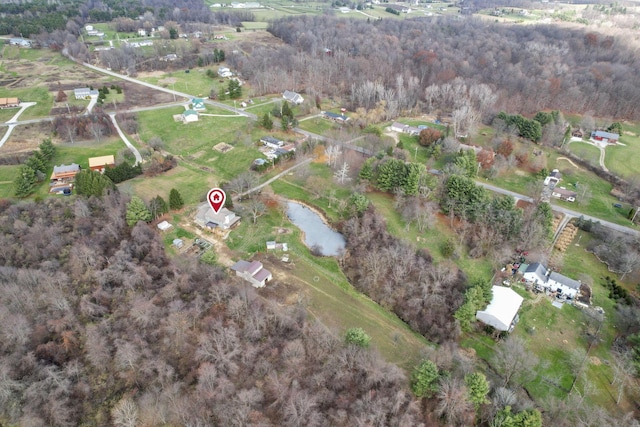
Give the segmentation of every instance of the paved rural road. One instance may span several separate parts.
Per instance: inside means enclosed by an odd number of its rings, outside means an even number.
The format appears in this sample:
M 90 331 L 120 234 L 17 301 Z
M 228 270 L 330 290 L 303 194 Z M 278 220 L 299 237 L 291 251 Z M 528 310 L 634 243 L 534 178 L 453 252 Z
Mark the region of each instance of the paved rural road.
M 76 60 L 63 51 L 63 54 L 82 65 L 95 71 L 137 84 L 156 90 L 182 97 L 191 99 L 196 96 L 148 83 L 134 78 L 111 71 L 82 62 Z M 243 110 L 232 107 L 225 104 L 208 99 L 204 99 L 204 103 L 211 105 L 234 112 L 239 115 L 245 116 L 256 121 L 257 115 L 243 111 Z
M 640 237 L 640 230 L 633 228 L 617 224 L 598 218 L 565 208 L 551 203 L 553 210 L 564 214 L 573 218 L 583 217 L 588 220 L 599 222 L 606 227 L 626 234 L 630 234 L 635 236 Z M 494 192 L 511 196 L 517 199 L 529 202 L 533 202 L 533 198 L 498 187 L 480 181 L 476 181 L 476 184 Z
M 9 120 L 5 123 L 8 127 L 7 131 L 0 141 L 0 147 L 2 147 L 9 138 L 13 130 L 17 124 L 17 120 L 22 113 L 29 107 L 36 105 L 36 102 L 21 102 L 20 105 L 20 110 Z
M 109 116 L 114 126 L 120 137 L 134 155 L 136 159 L 135 166 L 142 162 L 142 158 L 138 150 L 131 143 L 121 129 L 118 124 L 115 118 L 115 113 L 110 113 Z

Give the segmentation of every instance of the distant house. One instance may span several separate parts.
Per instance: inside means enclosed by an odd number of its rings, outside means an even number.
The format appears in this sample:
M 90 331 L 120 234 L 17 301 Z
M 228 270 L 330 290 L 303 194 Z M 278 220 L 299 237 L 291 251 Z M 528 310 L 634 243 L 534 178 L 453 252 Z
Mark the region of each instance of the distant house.
M 199 118 L 198 112 L 194 110 L 188 109 L 189 110 L 185 110 L 182 114 L 182 121 L 185 123 L 196 122 L 200 119 Z
M 572 137 L 581 138 L 583 138 L 584 134 L 582 130 L 581 129 L 577 129 L 572 132 Z
M 228 40 L 228 37 L 225 35 L 214 35 L 214 40 Z M 214 7 L 216 7 L 215 5 L 211 6 Z M 221 7 L 220 5 L 217 7 Z
M 70 194 L 73 187 L 73 182 L 76 176 L 82 170 L 78 164 L 73 163 L 69 165 L 54 166 L 50 181 L 50 187 L 49 192 L 56 194 Z
M 283 98 L 288 101 L 294 104 L 298 105 L 303 103 L 304 102 L 304 98 L 299 94 L 295 92 L 286 90 L 283 93 Z
M 51 180 L 66 180 L 73 179 L 79 173 L 81 169 L 78 164 L 73 163 L 69 165 L 54 166 L 52 175 L 51 176 Z
M 91 89 L 87 87 L 83 88 L 78 88 L 74 89 L 74 93 L 75 99 L 79 100 L 80 99 L 85 99 L 91 96 L 97 96 L 99 95 L 99 91 L 94 89 L 94 90 Z
M 524 299 L 518 294 L 510 288 L 499 286 L 493 286 L 492 289 L 493 296 L 491 301 L 485 310 L 477 311 L 476 318 L 484 323 L 493 327 L 497 330 L 511 332 L 519 319 L 517 314 Z
M 573 191 L 567 189 L 563 187 L 555 187 L 552 191 L 552 197 L 557 198 L 561 200 L 571 202 L 575 202 L 577 195 L 577 193 Z
M 339 7 L 339 11 L 342 13 L 348 13 L 352 10 L 350 8 L 346 7 Z
M 231 266 L 231 270 L 235 271 L 237 276 L 241 277 L 251 283 L 254 288 L 263 288 L 267 282 L 272 279 L 272 275 L 270 271 L 264 268 L 263 264 L 258 261 L 247 262 L 249 261 L 240 260 Z
M 89 165 L 89 169 L 97 171 L 103 173 L 107 167 L 115 167 L 115 160 L 113 155 L 108 155 L 106 156 L 96 157 L 88 159 Z
M 561 175 L 558 169 L 555 169 L 545 178 L 544 183 L 545 186 L 549 186 L 552 190 L 558 184 L 561 179 Z
M 182 248 L 184 246 L 184 242 L 182 239 L 178 238 L 177 238 L 173 240 L 172 245 L 178 249 Z
M 9 44 L 13 46 L 17 46 L 21 47 L 30 48 L 32 47 L 32 41 L 24 38 L 10 38 L 9 40 Z
M 339 114 L 327 111 L 322 111 L 321 113 L 324 118 L 340 123 L 346 123 L 349 119 L 349 117 L 348 117 L 343 114 Z
M 95 28 L 91 25 L 86 25 L 85 28 L 85 30 L 89 31 L 93 31 L 94 29 Z
M 4 109 L 5 108 L 16 108 L 20 106 L 20 102 L 19 98 L 15 97 L 11 98 L 0 98 L 0 108 Z
M 411 8 L 407 6 L 396 4 L 389 4 L 386 6 L 390 9 L 392 9 L 402 13 L 409 13 L 411 12 Z
M 401 133 L 405 133 L 414 136 L 419 135 L 422 129 L 421 128 L 403 124 L 398 122 L 394 122 L 391 126 L 391 130 L 395 132 Z
M 263 145 L 271 148 L 276 149 L 280 148 L 284 146 L 284 141 L 278 139 L 274 137 L 268 136 L 263 136 L 260 140 L 263 144 Z
M 168 61 L 172 61 L 170 62 L 177 60 L 178 57 L 177 54 L 171 53 L 172 54 L 168 54 L 160 58 L 160 61 L 166 62 Z
M 191 101 L 191 107 L 193 110 L 200 111 L 205 110 L 206 108 L 204 101 L 202 98 L 193 98 Z
M 147 35 L 147 31 L 144 29 L 139 29 L 138 31 L 138 35 L 142 37 L 148 36 Z
M 224 67 L 220 67 L 218 70 L 218 75 L 221 77 L 225 78 L 230 77 L 233 75 L 229 68 Z
M 616 144 L 619 138 L 619 134 L 615 133 L 606 132 L 606 131 L 597 130 L 597 131 L 592 132 L 591 137 L 593 140 L 600 141 L 611 144 Z

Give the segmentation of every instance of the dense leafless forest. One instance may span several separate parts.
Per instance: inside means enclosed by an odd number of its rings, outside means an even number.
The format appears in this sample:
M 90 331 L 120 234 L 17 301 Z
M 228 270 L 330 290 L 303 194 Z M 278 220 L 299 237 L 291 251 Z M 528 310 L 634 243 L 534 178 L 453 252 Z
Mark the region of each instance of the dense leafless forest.
M 343 343 L 321 325 L 309 320 L 303 307 L 284 306 L 257 296 L 249 286 L 229 278 L 221 271 L 185 258 L 172 263 L 165 254 L 162 243 L 148 225 L 140 223 L 131 230 L 124 222 L 125 199 L 115 193 L 102 199 L 57 199 L 0 206 L 0 320 L 0 424 L 32 426 L 120 425 L 223 425 L 228 426 L 419 425 L 419 410 L 410 394 L 403 371 L 383 361 L 374 351 Z
M 250 80 L 259 92 L 276 92 L 288 89 L 306 90 L 307 94 L 325 94 L 347 98 L 351 108 L 362 107 L 371 108 L 382 100 L 392 116 L 419 107 L 437 107 L 450 110 L 471 94 L 454 92 L 448 97 L 432 96 L 435 91 L 460 79 L 468 87 L 486 84 L 498 96 L 494 108 L 519 113 L 532 113 L 547 109 L 558 109 L 568 112 L 586 112 L 605 117 L 638 118 L 640 113 L 636 107 L 640 99 L 640 57 L 623 40 L 597 33 L 548 25 L 512 26 L 489 23 L 476 18 L 443 17 L 372 21 L 339 19 L 329 16 L 301 16 L 276 20 L 270 24 L 269 31 L 287 44 L 281 47 L 254 49 L 251 56 L 230 56 L 229 60 Z M 440 105 L 444 101 L 453 105 Z
M 428 253 L 415 254 L 415 249 L 390 235 L 386 228 L 386 224 L 382 217 L 369 210 L 362 218 L 351 218 L 342 229 L 348 241 L 349 254 L 345 262 L 345 271 L 354 285 L 377 302 L 393 311 L 413 328 L 434 342 L 454 341 L 460 333 L 452 315 L 462 305 L 466 279 L 465 274 L 452 263 L 433 264 Z

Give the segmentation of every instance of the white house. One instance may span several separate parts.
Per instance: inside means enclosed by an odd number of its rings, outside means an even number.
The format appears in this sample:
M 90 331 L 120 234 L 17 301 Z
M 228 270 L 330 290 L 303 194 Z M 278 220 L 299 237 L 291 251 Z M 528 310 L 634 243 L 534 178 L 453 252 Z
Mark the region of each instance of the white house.
M 524 299 L 510 288 L 499 286 L 492 286 L 493 298 L 485 310 L 477 311 L 476 316 L 477 320 L 481 321 L 486 324 L 491 326 L 500 331 L 507 331 L 511 332 L 518 320 L 518 311 Z
M 581 283 L 556 272 L 552 272 L 549 276 L 548 281 L 548 286 L 551 291 L 556 291 L 563 295 L 567 296 L 571 298 L 575 298 L 581 287 Z
M 530 283 L 544 287 L 547 281 L 547 270 L 545 266 L 539 263 L 533 263 L 528 266 L 523 275 L 525 280 Z
M 264 268 L 263 264 L 258 261 L 249 262 L 247 261 L 241 260 L 232 265 L 231 269 L 236 272 L 236 275 L 248 281 L 256 288 L 260 288 L 265 286 L 266 282 L 272 279 L 272 275 L 270 271 Z
M 558 184 L 561 178 L 561 175 L 558 169 L 555 169 L 545 178 L 544 183 L 545 186 L 549 186 L 552 190 Z
M 229 68 L 224 67 L 220 67 L 218 70 L 218 74 L 219 76 L 225 78 L 233 76 Z
M 260 139 L 260 143 L 261 141 L 265 147 L 266 146 L 270 148 L 276 149 L 280 148 L 284 146 L 284 141 L 278 139 L 274 137 L 269 136 L 265 136 Z
M 75 90 L 74 88 L 74 93 L 75 99 L 79 100 L 80 99 L 85 99 L 91 96 L 97 96 L 99 95 L 99 91 L 94 89 L 94 90 L 89 89 L 91 88 L 76 88 Z
M 10 38 L 9 40 L 9 44 L 11 45 L 29 48 L 32 47 L 32 41 L 24 38 Z
M 197 122 L 199 119 L 198 112 L 194 110 L 188 109 L 184 111 L 182 115 L 182 119 L 184 123 Z
M 235 226 L 240 222 L 241 218 L 233 212 L 228 209 L 223 207 L 217 214 L 215 213 L 208 203 L 204 203 L 199 207 L 195 217 L 195 222 L 201 227 L 216 231 L 225 231 L 230 229 Z
M 138 31 L 138 35 L 142 37 L 148 36 L 147 35 L 147 31 L 144 29 L 139 29 Z
M 561 295 L 564 295 L 572 299 L 576 297 L 581 287 L 581 283 L 575 280 L 556 272 L 549 272 L 541 263 L 533 263 L 527 267 L 523 275 L 525 280 L 529 283 L 542 288 L 551 292 L 557 292 Z
M 291 91 L 285 90 L 283 94 L 284 99 L 297 105 L 301 104 L 304 102 L 304 98 L 299 94 L 295 92 Z

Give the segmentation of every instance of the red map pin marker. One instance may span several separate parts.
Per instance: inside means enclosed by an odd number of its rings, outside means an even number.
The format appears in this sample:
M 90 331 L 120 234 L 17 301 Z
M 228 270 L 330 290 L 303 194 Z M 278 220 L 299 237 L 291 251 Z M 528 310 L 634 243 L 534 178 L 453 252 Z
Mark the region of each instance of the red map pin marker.
M 224 205 L 225 204 L 226 196 L 225 192 L 219 188 L 213 188 L 208 192 L 207 199 L 209 203 L 215 214 L 218 214 Z

